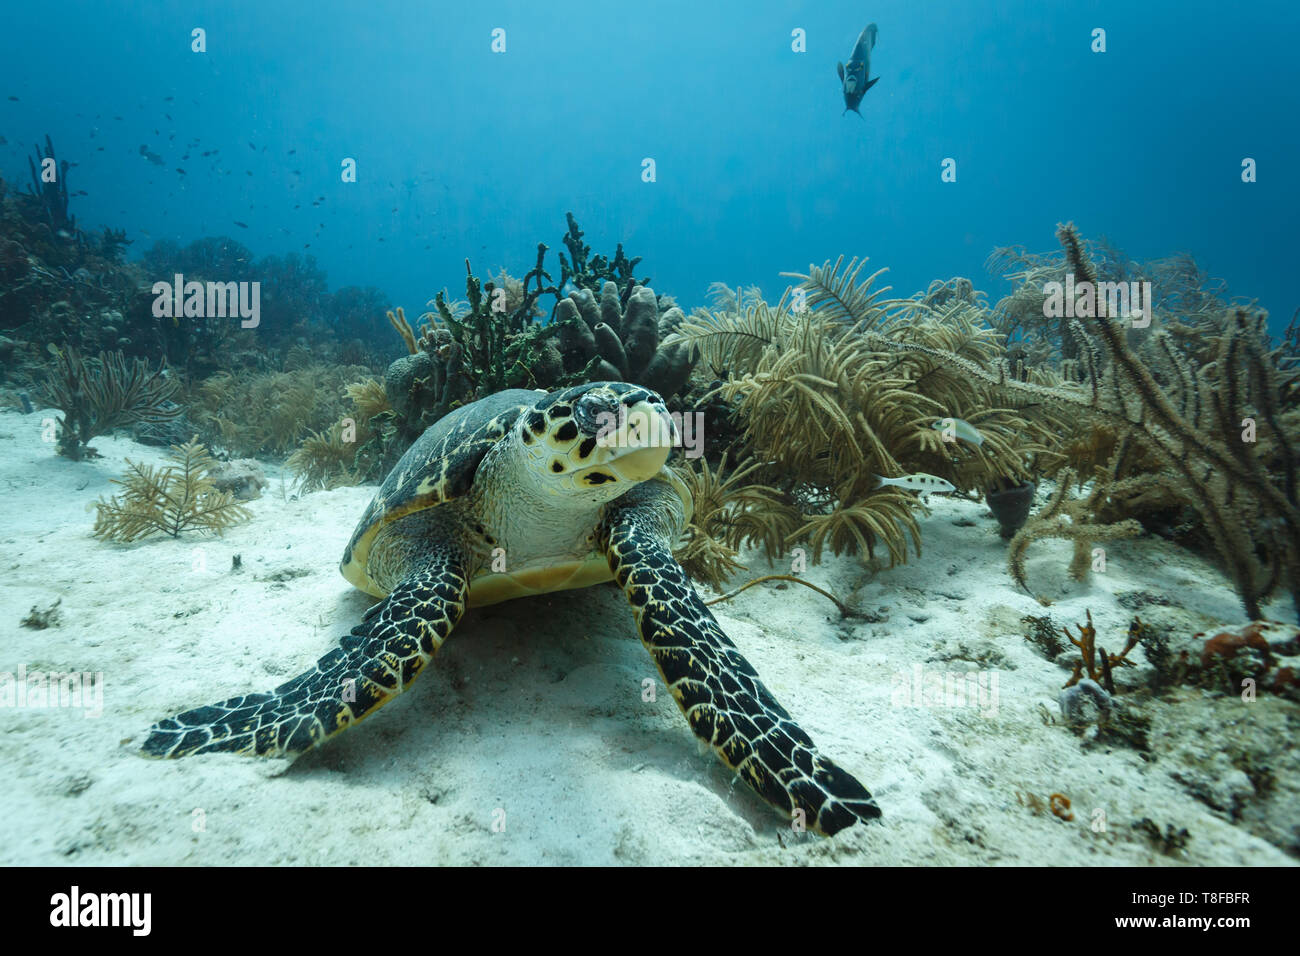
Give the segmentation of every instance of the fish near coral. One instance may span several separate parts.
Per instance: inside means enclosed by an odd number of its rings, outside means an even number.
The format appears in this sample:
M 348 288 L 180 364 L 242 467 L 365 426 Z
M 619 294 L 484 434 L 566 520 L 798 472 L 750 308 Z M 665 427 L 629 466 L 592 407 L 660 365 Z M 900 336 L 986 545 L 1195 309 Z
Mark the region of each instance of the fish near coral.
M 977 447 L 983 446 L 984 436 L 972 425 L 964 420 L 949 417 L 937 420 L 931 427 L 940 432 L 946 442 L 954 439 L 949 436 L 963 440 Z
M 843 62 L 837 63 L 837 70 L 842 86 L 845 104 L 845 113 L 851 110 L 861 116 L 858 107 L 865 94 L 880 78 L 869 79 L 870 67 L 870 53 L 876 42 L 878 29 L 876 23 L 871 23 L 861 32 L 851 52 L 847 68 Z
M 919 492 L 924 496 L 931 494 L 947 494 L 956 490 L 955 486 L 943 478 L 923 473 L 916 473 L 896 478 L 887 478 L 877 475 L 875 489 L 887 486 L 897 487 Z

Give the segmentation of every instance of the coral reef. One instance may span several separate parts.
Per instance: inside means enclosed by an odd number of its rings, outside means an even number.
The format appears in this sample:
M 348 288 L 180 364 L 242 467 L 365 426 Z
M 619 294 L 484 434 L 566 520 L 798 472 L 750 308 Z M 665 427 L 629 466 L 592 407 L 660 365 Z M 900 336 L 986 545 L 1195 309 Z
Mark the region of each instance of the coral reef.
M 1251 681 L 1254 687 L 1300 700 L 1300 628 L 1266 620 L 1254 620 L 1238 627 L 1227 628 L 1214 633 L 1200 632 L 1193 635 L 1190 649 L 1182 652 L 1181 668 L 1184 681 L 1226 691 L 1231 694 L 1241 693 L 1246 681 Z
M 611 282 L 617 287 L 620 305 L 626 306 L 634 289 L 639 285 L 646 286 L 651 281 L 647 278 L 639 279 L 633 276 L 634 269 L 641 261 L 640 255 L 628 260 L 620 242 L 617 246 L 615 255 L 612 260 L 600 255 L 590 258 L 591 247 L 582 242 L 584 234 L 571 212 L 566 212 L 567 231 L 562 241 L 569 252 L 569 259 L 560 252 L 561 272 L 561 290 L 570 283 L 577 288 L 592 291 L 603 288 L 605 282 Z
M 1081 345 L 1070 379 L 1022 380 L 1004 359 L 991 367 L 945 350 L 864 331 L 880 348 L 923 354 L 946 368 L 994 388 L 1003 401 L 1037 409 L 1053 408 L 1076 423 L 1064 433 L 1100 426 L 1113 434 L 1103 445 L 1109 455 L 1093 476 L 1115 507 L 1135 509 L 1154 499 L 1183 506 L 1193 513 L 1235 584 L 1247 616 L 1261 618 L 1262 603 L 1280 586 L 1289 591 L 1300 615 L 1300 501 L 1297 497 L 1297 445 L 1300 441 L 1300 371 L 1282 347 L 1271 348 L 1265 330 L 1266 316 L 1237 308 L 1226 310 L 1212 339 L 1214 360 L 1197 365 L 1182 340 L 1166 329 L 1147 330 L 1142 346 L 1145 361 L 1128 341 L 1128 330 L 1120 318 L 1109 315 L 1105 297 L 1098 297 L 1091 312 L 1071 321 L 1067 330 Z M 1097 275 L 1072 224 L 1057 230 L 1073 277 L 1096 288 Z M 1197 349 L 1206 350 L 1204 331 Z
M 1078 640 L 1063 628 L 1064 635 L 1079 651 L 1079 660 L 1074 663 L 1071 676 L 1065 687 L 1069 688 L 1079 683 L 1086 676 L 1088 680 L 1100 685 L 1106 693 L 1112 695 L 1116 692 L 1113 677 L 1113 669 L 1123 666 L 1132 666 L 1132 662 L 1127 659 L 1128 655 L 1142 640 L 1145 633 L 1145 627 L 1139 618 L 1135 617 L 1130 624 L 1123 649 L 1117 654 L 1110 654 L 1096 644 L 1096 633 L 1090 611 L 1086 611 L 1087 625 L 1075 625 L 1079 631 Z
M 805 541 L 815 562 L 824 549 L 872 556 L 882 544 L 893 563 L 905 560 L 908 538 L 919 551 L 920 531 L 913 514 L 924 505 L 907 492 L 877 486 L 875 477 L 921 472 L 947 479 L 964 492 L 979 489 L 1004 476 L 1028 480 L 1032 456 L 1046 453 L 1057 423 L 1050 416 L 1001 408 L 990 389 L 929 360 L 917 361 L 874 347 L 863 332 L 946 351 L 993 368 L 1001 353 L 1000 338 L 985 324 L 980 301 L 956 280 L 914 298 L 881 302 L 873 284 L 880 272 L 861 278 L 866 262 L 839 260 L 794 276 L 804 281 L 772 307 L 753 294 L 724 292 L 721 309 L 698 309 L 665 340 L 665 346 L 687 345 L 713 373 L 728 375 L 712 392 L 728 403 L 742 432 L 733 447 L 736 461 L 767 492 L 732 520 L 726 543 L 735 549 L 743 541 L 764 546 L 770 559 Z M 978 427 L 982 442 L 948 441 L 934 425 L 949 417 Z
M 57 441 L 57 453 L 76 460 L 96 453 L 87 445 L 95 436 L 105 434 L 115 428 L 141 421 L 165 421 L 177 416 L 181 409 L 169 401 L 177 389 L 177 383 L 165 376 L 165 361 L 152 373 L 143 360 L 138 359 L 128 364 L 120 352 L 100 354 L 97 362 L 88 364 L 76 349 L 70 346 L 58 352 L 58 363 L 46 382 L 43 399 L 62 412 Z
M 673 396 L 687 383 L 694 365 L 689 348 L 682 344 L 670 344 L 664 341 L 686 319 L 680 309 L 673 306 L 661 315 L 655 293 L 646 285 L 637 285 L 629 292 L 625 302 L 614 281 L 605 280 L 598 299 L 587 289 L 577 289 L 557 305 L 555 319 L 558 329 L 559 351 L 565 371 L 571 376 L 579 375 L 578 381 L 607 379 L 626 381 L 652 388 L 666 398 Z
M 231 492 L 216 490 L 212 475 L 217 464 L 196 439 L 181 446 L 174 446 L 168 459 L 173 463 L 160 469 L 127 460 L 127 478 L 112 480 L 124 488 L 123 495 L 99 500 L 93 533 L 95 537 L 126 543 L 161 532 L 175 538 L 188 529 L 220 534 L 233 524 L 251 519 L 251 513 L 237 502 Z
M 257 371 L 221 372 L 208 378 L 191 392 L 189 414 L 207 443 L 237 457 L 264 455 L 288 455 L 310 432 L 326 430 L 345 413 L 344 389 L 349 384 L 368 375 L 369 369 L 363 366 L 331 366 L 312 363 L 283 371 Z
M 295 473 L 301 490 L 307 491 L 327 489 L 381 479 L 396 462 L 398 443 L 394 442 L 394 412 L 389 404 L 382 384 L 373 378 L 347 385 L 345 391 L 353 406 L 353 411 L 326 429 L 312 432 L 286 462 L 286 466 Z
M 540 245 L 537 267 L 510 293 L 509 276 L 506 286 L 480 282 L 467 265 L 466 309 L 453 309 L 441 292 L 434 298 L 436 312 L 426 313 L 418 334 L 411 326 L 401 308 L 389 313 L 389 321 L 405 343 L 408 354 L 389 365 L 383 384 L 390 403 L 398 442 L 405 447 L 450 410 L 507 387 L 553 389 L 592 380 L 623 380 L 650 386 L 669 399 L 687 383 L 693 364 L 687 350 L 660 342 L 684 317 L 679 309 L 670 308 L 661 316 L 653 290 L 638 284 L 623 308 L 614 282 L 605 282 L 599 300 L 581 287 L 558 301 L 552 323 L 535 322 L 537 298 L 550 288 L 540 285 L 551 278 L 540 268 L 545 247 Z
M 1097 483 L 1086 499 L 1071 499 L 1069 493 L 1073 484 L 1074 472 L 1066 470 L 1060 477 L 1056 491 L 1048 503 L 1013 535 L 1008 550 L 1008 571 L 1017 585 L 1032 594 L 1028 584 L 1025 560 L 1027 548 L 1035 541 L 1051 537 L 1068 539 L 1073 543 L 1073 556 L 1068 568 L 1071 577 L 1078 581 L 1085 580 L 1094 560 L 1093 545 L 1096 541 L 1135 537 L 1143 531 L 1141 525 L 1131 518 L 1111 524 L 1098 520 L 1097 514 L 1109 494 L 1109 485 Z M 1048 606 L 1051 602 L 1044 597 L 1035 596 L 1040 603 Z
M 546 243 L 538 243 L 535 264 L 519 280 L 503 269 L 484 282 L 466 259 L 466 299 L 452 303 L 445 290 L 436 294 L 416 331 L 400 307 L 387 313 L 389 322 L 402 339 L 407 353 L 389 365 L 383 384 L 392 409 L 390 445 L 399 452 L 450 410 L 499 390 L 516 387 L 553 389 L 597 379 L 616 379 L 650 385 L 670 400 L 687 385 L 694 364 L 689 350 L 662 346 L 662 340 L 685 318 L 668 297 L 656 297 L 644 280 L 632 276 L 640 257 L 628 259 L 620 245 L 613 259 L 592 255 L 571 212 L 564 241 L 570 257 L 560 256 L 562 276 L 558 287 L 545 267 Z M 554 301 L 548 322 L 541 303 L 546 296 Z
M 45 138 L 45 149 L 43 153 L 37 144 L 35 162 L 28 160 L 32 183 L 30 196 L 39 203 L 44 221 L 56 234 L 63 231 L 68 239 L 76 238 L 75 216 L 70 215 L 68 210 L 69 196 L 67 177 L 70 166 L 68 160 L 58 161 L 49 134 Z M 53 175 L 47 177 L 46 168 L 53 169 Z
M 743 486 L 738 483 L 757 466 L 752 464 L 726 475 L 727 464 L 725 455 L 716 470 L 711 467 L 706 457 L 701 457 L 692 464 L 680 464 L 677 470 L 692 493 L 693 513 L 682 543 L 673 554 L 688 574 L 719 591 L 729 574 L 744 567 L 736 559 L 740 552 L 727 540 L 739 541 L 739 524 L 751 520 L 754 514 L 768 514 L 780 505 L 774 490 L 751 485 Z M 784 544 L 785 531 L 794 530 L 792 525 L 776 532 L 772 547 L 777 550 Z M 759 509 L 750 509 L 756 503 Z

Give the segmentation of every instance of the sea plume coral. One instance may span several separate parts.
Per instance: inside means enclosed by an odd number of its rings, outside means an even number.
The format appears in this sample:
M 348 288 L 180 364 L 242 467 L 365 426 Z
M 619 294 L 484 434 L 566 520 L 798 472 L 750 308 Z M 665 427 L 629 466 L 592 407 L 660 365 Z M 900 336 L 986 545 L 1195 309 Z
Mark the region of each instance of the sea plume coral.
M 170 464 L 159 469 L 127 460 L 128 474 L 124 479 L 112 479 L 125 490 L 122 495 L 98 502 L 93 534 L 97 537 L 125 543 L 159 533 L 175 538 L 188 529 L 219 534 L 232 525 L 250 519 L 251 513 L 236 501 L 232 493 L 217 490 L 212 479 L 217 464 L 197 438 L 181 446 L 173 446 L 169 458 Z
M 1280 585 L 1290 592 L 1300 614 L 1300 500 L 1297 487 L 1300 435 L 1295 406 L 1300 371 L 1280 347 L 1271 347 L 1265 331 L 1266 314 L 1231 308 L 1214 339 L 1213 360 L 1198 366 L 1170 333 L 1158 328 L 1143 341 L 1142 357 L 1129 341 L 1126 321 L 1109 314 L 1105 298 L 1097 298 L 1093 313 L 1070 320 L 1069 331 L 1081 345 L 1073 382 L 1020 381 L 1004 361 L 991 368 L 942 349 L 872 337 L 883 348 L 928 355 L 952 371 L 997 388 L 1007 402 L 1025 407 L 1054 408 L 1084 427 L 1104 426 L 1114 434 L 1115 448 L 1100 477 L 1114 503 L 1158 493 L 1193 510 L 1233 580 L 1245 610 L 1251 619 L 1262 618 L 1262 602 Z M 1057 233 L 1076 281 L 1097 288 L 1097 274 L 1073 225 L 1061 225 Z M 1155 466 L 1149 471 L 1133 467 L 1137 451 Z
M 909 540 L 919 551 L 920 531 L 913 513 L 923 505 L 908 493 L 878 486 L 875 477 L 924 472 L 944 478 L 963 490 L 980 491 L 998 478 L 1028 479 L 1031 456 L 1045 452 L 1055 423 L 1049 417 L 1004 407 L 985 384 L 951 372 L 940 363 L 876 346 L 873 338 L 922 344 L 991 368 L 1001 354 L 1001 337 L 984 322 L 984 307 L 963 279 L 937 284 L 923 296 L 886 300 L 875 282 L 883 270 L 865 275 L 865 261 L 841 259 L 793 276 L 804 281 L 774 305 L 737 293 L 719 296 L 721 308 L 695 310 L 664 343 L 693 349 L 715 373 L 728 375 L 713 391 L 731 406 L 743 429 L 736 460 L 740 466 L 758 465 L 753 478 L 773 490 L 773 499 L 736 514 L 736 523 L 750 523 L 772 558 L 801 541 L 809 543 L 814 561 L 826 550 L 872 555 L 882 545 L 893 563 L 905 560 Z M 939 425 L 950 417 L 978 426 L 978 442 L 950 440 Z
M 166 376 L 166 361 L 162 361 L 158 369 L 151 371 L 142 358 L 128 364 L 121 352 L 100 353 L 97 361 L 88 363 L 73 346 L 58 351 L 56 367 L 45 383 L 43 398 L 62 412 L 57 443 L 58 454 L 77 460 L 96 453 L 87 445 L 90 440 L 115 428 L 138 422 L 163 422 L 176 418 L 183 410 L 170 401 L 179 386 Z

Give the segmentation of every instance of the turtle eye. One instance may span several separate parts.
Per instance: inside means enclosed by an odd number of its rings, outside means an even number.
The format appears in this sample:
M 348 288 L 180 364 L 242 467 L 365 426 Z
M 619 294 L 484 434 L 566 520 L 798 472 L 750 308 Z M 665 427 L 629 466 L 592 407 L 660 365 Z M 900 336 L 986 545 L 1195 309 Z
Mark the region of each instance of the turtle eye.
M 575 403 L 573 418 L 580 430 L 586 435 L 595 436 L 603 432 L 609 432 L 618 427 L 618 403 L 609 398 L 593 392 L 585 395 Z

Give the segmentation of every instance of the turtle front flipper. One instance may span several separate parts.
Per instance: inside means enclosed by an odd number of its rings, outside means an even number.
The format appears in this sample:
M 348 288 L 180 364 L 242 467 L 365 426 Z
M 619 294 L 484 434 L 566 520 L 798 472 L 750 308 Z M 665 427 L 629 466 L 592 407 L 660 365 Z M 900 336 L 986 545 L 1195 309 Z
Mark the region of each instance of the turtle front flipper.
M 222 751 L 269 756 L 298 755 L 357 723 L 403 692 L 432 658 L 464 612 L 468 578 L 460 561 L 451 556 L 435 556 L 411 572 L 336 648 L 318 660 L 314 668 L 264 694 L 251 694 L 191 710 L 155 724 L 141 749 L 146 755 L 167 758 Z
M 664 511 L 681 505 L 660 482 L 647 482 L 626 498 L 638 500 L 612 510 L 601 527 L 601 542 L 612 570 L 635 612 L 641 638 L 694 732 L 761 797 L 787 816 L 801 810 L 807 827 L 829 836 L 861 820 L 877 819 L 881 812 L 870 792 L 856 779 L 819 753 L 812 741 L 773 696 L 706 607 L 671 554 L 672 531 Z

